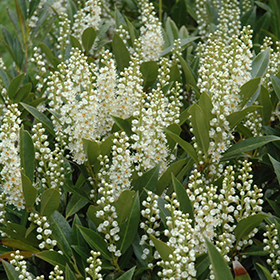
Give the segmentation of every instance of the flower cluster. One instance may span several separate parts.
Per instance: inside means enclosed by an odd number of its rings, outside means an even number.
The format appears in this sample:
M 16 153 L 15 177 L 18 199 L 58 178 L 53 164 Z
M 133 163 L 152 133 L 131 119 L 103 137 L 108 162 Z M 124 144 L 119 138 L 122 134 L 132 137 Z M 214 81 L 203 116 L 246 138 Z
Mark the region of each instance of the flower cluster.
M 17 104 L 11 104 L 13 105 L 8 105 L 7 110 L 2 120 L 0 131 L 0 161 L 1 169 L 0 173 L 1 179 L 1 188 L 3 192 L 7 195 L 6 198 L 8 203 L 13 205 L 19 210 L 24 208 L 24 198 L 22 190 L 21 171 L 21 167 L 19 151 L 19 144 L 20 136 L 19 136 L 21 120 L 20 117 L 20 112 L 17 107 Z
M 39 124 L 34 125 L 32 129 L 33 134 L 32 137 L 34 144 L 34 148 L 36 149 L 35 154 L 35 158 L 38 162 L 37 172 L 41 175 L 41 182 L 43 188 L 57 188 L 62 187 L 64 183 L 65 171 L 63 165 L 63 153 L 64 149 L 60 146 L 67 145 L 61 141 L 55 144 L 55 149 L 52 151 L 49 147 L 49 143 L 47 135 L 45 133 L 45 129 L 43 128 L 41 123 L 37 123 Z
M 273 270 L 271 274 L 272 278 L 275 279 L 279 280 L 280 278 L 279 270 L 280 258 L 280 253 L 278 235 L 278 230 L 276 227 L 275 223 L 271 223 L 270 225 L 266 225 L 266 230 L 264 234 L 262 235 L 266 238 L 263 239 L 263 243 L 267 245 L 264 247 L 264 251 L 265 251 L 269 252 L 269 258 L 267 259 L 267 263 L 271 266 L 272 270 Z
M 140 31 L 141 50 L 142 50 L 141 58 L 144 61 L 148 61 L 152 60 L 156 61 L 159 59 L 160 55 L 163 50 L 164 41 L 161 28 L 161 23 L 155 15 L 154 7 L 153 4 L 146 0 L 142 0 L 137 2 L 140 7 L 141 16 L 140 18 L 143 25 L 141 26 Z
M 96 31 L 97 29 L 98 31 L 101 20 L 101 1 L 99 0 L 89 0 L 85 2 L 85 7 L 81 9 L 74 15 L 73 34 L 76 37 L 80 39 L 85 29 L 89 28 L 87 27 L 93 27 Z
M 91 280 L 89 279 L 97 280 L 101 280 L 103 279 L 101 274 L 100 274 L 102 262 L 98 257 L 100 256 L 100 252 L 97 252 L 91 251 L 91 256 L 87 260 L 87 261 L 90 265 L 84 270 L 92 277 L 86 277 L 86 280 Z
M 49 279 L 52 280 L 64 280 L 63 271 L 61 270 L 60 269 L 58 265 L 57 264 L 54 268 L 54 271 L 51 271 L 50 274 Z
M 18 279 L 21 280 L 33 280 L 32 274 L 31 273 L 27 271 L 27 264 L 22 255 L 21 255 L 19 250 L 16 251 L 10 255 L 12 259 L 11 258 L 10 265 L 11 263 L 14 267 L 15 265 L 15 269 L 19 274 Z
M 226 44 L 222 39 L 219 31 L 209 37 L 200 54 L 200 62 L 198 83 L 201 93 L 205 93 L 209 95 L 213 107 L 211 111 L 212 116 L 210 122 L 210 131 L 209 129 L 210 143 L 208 153 L 210 157 L 210 162 L 214 163 L 210 167 L 210 175 L 217 173 L 216 169 L 221 157 L 221 154 L 227 150 L 231 142 L 232 136 L 232 128 L 227 118 L 232 113 L 236 112 L 241 109 L 239 105 L 241 101 L 240 98 L 240 92 L 241 86 L 251 79 L 251 61 L 252 55 L 250 50 L 252 47 L 251 35 L 252 31 L 248 28 L 244 28 L 241 33 L 240 38 L 233 36 L 230 44 Z M 207 154 L 203 161 L 208 161 Z
M 39 248 L 42 249 L 46 249 L 51 250 L 56 246 L 57 242 L 56 240 L 52 240 L 50 237 L 52 233 L 52 231 L 53 230 L 49 229 L 50 225 L 48 222 L 46 217 L 44 216 L 42 217 L 40 216 L 36 213 L 30 213 L 28 220 L 33 223 L 37 226 L 37 239 L 41 241 L 41 240 L 43 241 L 39 244 Z

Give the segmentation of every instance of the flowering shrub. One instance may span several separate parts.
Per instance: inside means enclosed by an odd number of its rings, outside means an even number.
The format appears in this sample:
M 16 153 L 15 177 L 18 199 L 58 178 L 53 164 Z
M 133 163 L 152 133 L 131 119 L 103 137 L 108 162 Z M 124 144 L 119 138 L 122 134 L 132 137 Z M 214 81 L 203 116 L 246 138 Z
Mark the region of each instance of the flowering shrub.
M 8 13 L 15 31 L 8 27 L 1 26 L 3 47 L 7 48 L 0 60 L 0 83 L 1 115 L 0 138 L 0 279 L 199 279 L 239 279 L 280 279 L 279 223 L 280 211 L 278 206 L 280 173 L 279 142 L 279 107 L 280 93 L 278 12 L 280 8 L 277 1 L 266 3 L 247 1 L 177 1 L 171 7 L 169 1 L 159 1 L 159 5 L 148 1 L 67 0 L 55 1 L 15 0 L 15 11 L 8 9 Z

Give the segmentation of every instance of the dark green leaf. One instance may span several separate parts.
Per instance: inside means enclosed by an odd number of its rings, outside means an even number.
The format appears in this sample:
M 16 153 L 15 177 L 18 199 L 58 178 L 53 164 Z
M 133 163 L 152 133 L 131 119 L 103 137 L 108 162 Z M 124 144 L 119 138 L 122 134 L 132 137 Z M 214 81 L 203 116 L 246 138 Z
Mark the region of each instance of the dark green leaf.
M 82 43 L 84 48 L 86 52 L 89 52 L 92 47 L 97 35 L 97 34 L 94 28 L 92 27 L 87 27 L 89 28 L 85 29 L 82 35 Z
M 267 125 L 270 120 L 272 108 L 272 105 L 270 95 L 267 89 L 263 86 L 261 86 L 260 95 L 259 93 L 258 100 L 259 103 L 262 107 L 258 110 L 260 111 L 263 122 L 263 124 Z
M 223 257 L 211 242 L 209 242 L 206 238 L 205 241 L 207 246 L 209 259 L 212 265 L 212 268 L 210 268 L 214 271 L 215 279 L 220 280 L 225 280 L 225 279 L 229 280 L 233 280 L 233 277 L 228 266 L 227 265 Z
M 262 78 L 258 77 L 250 80 L 241 87 L 240 94 L 240 105 L 239 103 L 240 108 L 243 108 L 254 95 L 257 91 L 258 90 L 261 79 Z
M 63 255 L 55 251 L 41 251 L 43 252 L 36 253 L 36 257 L 37 257 L 49 263 L 54 266 L 58 265 L 61 270 L 65 270 L 67 261 L 67 258 Z
M 127 136 L 131 136 L 133 133 L 131 129 L 131 124 L 128 120 L 124 120 L 124 119 L 114 116 L 112 116 L 113 119 L 119 128 L 124 130 L 126 132 Z
M 106 242 L 104 240 L 99 234 L 92 230 L 91 229 L 80 226 L 77 226 L 84 238 L 92 249 L 93 249 L 100 252 L 102 256 L 103 257 L 111 261 L 112 259 L 111 253 L 109 252 L 107 248 L 108 246 Z
M 23 73 L 17 76 L 11 81 L 9 86 L 8 89 L 7 93 L 10 99 L 14 99 L 15 96 L 23 79 L 25 75 L 25 73 Z
M 118 278 L 116 279 L 119 280 L 132 280 L 133 278 L 133 276 L 136 266 L 133 267 Z
M 270 161 L 271 161 L 275 172 L 279 183 L 280 185 L 280 162 L 276 160 L 270 155 L 268 155 L 270 159 Z
M 90 164 L 94 166 L 94 170 L 97 172 L 99 170 L 100 166 L 100 162 L 98 158 L 98 157 L 100 154 L 100 146 L 98 142 L 96 141 L 85 139 L 83 139 L 83 145 L 84 151 Z
M 32 208 L 35 202 L 37 197 L 38 191 L 33 185 L 29 178 L 22 172 L 21 171 L 22 187 L 23 193 L 25 201 L 26 207 L 27 208 Z
M 262 270 L 266 277 L 266 280 L 274 280 L 271 275 L 270 271 L 265 267 L 257 263 L 257 264 Z
M 81 51 L 83 50 L 82 46 L 77 38 L 71 35 L 70 36 L 70 41 L 72 48 L 77 48 Z
M 6 274 L 9 280 L 18 280 L 19 278 L 19 272 L 16 271 L 14 266 L 2 259 L 2 263 L 4 267 Z
M 32 83 L 27 83 L 18 90 L 14 98 L 14 102 L 16 102 L 16 103 L 21 101 L 26 98 L 29 94 L 32 88 Z
M 275 76 L 271 76 L 271 80 L 273 88 L 277 97 L 278 97 L 278 100 L 280 100 L 280 80 L 279 78 Z
M 173 256 L 173 249 L 168 246 L 167 244 L 160 240 L 159 240 L 153 236 L 150 235 L 150 238 L 155 246 L 160 255 L 162 260 L 165 261 L 170 261 L 170 255 Z
M 258 54 L 254 59 L 252 63 L 252 68 L 251 73 L 253 78 L 262 77 L 266 72 L 267 68 L 269 64 L 270 58 L 270 48 L 267 48 L 266 50 Z
M 40 214 L 43 216 L 49 217 L 50 216 L 58 209 L 60 202 L 60 194 L 58 190 L 54 189 L 51 188 L 44 191 L 44 193 L 42 194 L 40 206 Z
M 65 273 L 66 277 L 66 280 L 75 280 L 77 279 L 75 275 L 71 269 L 70 268 L 68 264 L 66 262 L 66 269 Z
M 259 225 L 263 220 L 263 219 L 267 217 L 267 214 L 257 214 L 250 216 L 239 221 L 234 231 L 236 238 L 236 243 L 238 244 L 239 241 L 248 236 L 249 232 L 250 234 L 252 230 L 259 226 Z
M 20 130 L 20 151 L 21 165 L 23 169 L 24 174 L 28 177 L 32 184 L 33 180 L 34 168 L 35 154 L 33 142 L 31 137 L 28 131 L 24 130 L 23 127 Z
M 122 71 L 129 66 L 130 56 L 129 52 L 120 36 L 115 32 L 113 37 L 112 48 L 113 46 L 113 51 L 115 55 L 116 63 L 117 61 L 117 66 L 120 71 Z
M 34 107 L 24 103 L 20 102 L 21 105 L 31 114 L 44 125 L 47 130 L 54 136 L 55 134 L 52 122 L 42 113 L 39 111 Z
M 142 74 L 144 81 L 143 85 L 144 89 L 147 89 L 152 86 L 155 82 L 157 78 L 158 74 L 158 67 L 157 62 L 153 61 L 146 61 L 148 62 L 143 62 L 140 66 L 140 70 Z
M 63 216 L 63 215 L 56 211 L 49 217 L 50 227 L 52 231 L 52 236 L 56 241 L 57 239 L 57 245 L 59 249 L 61 249 L 65 256 L 69 258 L 70 259 L 72 255 L 72 252 L 70 243 L 71 237 L 71 227 Z
M 229 148 L 223 155 L 223 160 L 232 156 L 235 155 L 245 152 L 251 151 L 258 148 L 263 146 L 267 144 L 268 143 L 275 141 L 279 141 L 280 139 L 280 137 L 279 137 L 272 135 L 267 135 L 269 136 L 264 136 L 251 138 L 241 141 Z
M 180 210 L 184 213 L 186 214 L 187 212 L 189 215 L 189 219 L 193 220 L 192 221 L 192 226 L 194 226 L 194 217 L 193 208 L 191 202 L 185 189 L 178 179 L 172 174 L 172 180 L 173 186 L 177 196 L 176 197 L 180 204 Z

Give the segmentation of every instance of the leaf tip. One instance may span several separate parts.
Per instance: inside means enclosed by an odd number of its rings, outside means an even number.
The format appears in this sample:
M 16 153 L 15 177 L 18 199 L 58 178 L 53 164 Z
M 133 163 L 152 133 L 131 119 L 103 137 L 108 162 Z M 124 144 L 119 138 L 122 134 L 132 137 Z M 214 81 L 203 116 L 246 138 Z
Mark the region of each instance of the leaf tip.
M 232 264 L 233 264 L 233 269 L 236 276 L 239 276 L 248 274 L 248 273 L 244 267 L 240 264 L 241 263 L 235 260 Z

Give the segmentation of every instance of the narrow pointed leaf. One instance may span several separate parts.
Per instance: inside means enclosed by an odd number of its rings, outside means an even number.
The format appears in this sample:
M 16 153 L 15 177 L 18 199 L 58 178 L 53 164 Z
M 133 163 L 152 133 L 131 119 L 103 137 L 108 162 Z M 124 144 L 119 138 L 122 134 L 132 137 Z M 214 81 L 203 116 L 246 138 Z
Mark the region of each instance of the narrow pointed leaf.
M 17 76 L 11 81 L 9 86 L 8 89 L 7 93 L 10 99 L 14 99 L 15 95 L 17 92 L 22 81 L 24 77 L 25 73 L 23 73 Z
M 157 62 L 153 61 L 146 61 L 148 62 L 143 62 L 140 67 L 140 70 L 142 74 L 144 81 L 143 85 L 144 89 L 146 89 L 152 86 L 154 86 L 153 85 L 157 79 L 158 75 L 158 67 Z
M 116 279 L 119 280 L 132 280 L 133 278 L 133 276 L 136 266 L 133 267 L 118 278 Z
M 3 260 L 2 259 L 2 263 L 4 267 L 6 274 L 9 280 L 18 280 L 19 278 L 19 273 L 16 271 L 14 266 L 7 262 Z
M 233 277 L 228 266 L 227 265 L 223 257 L 220 253 L 211 242 L 206 239 L 205 240 L 207 246 L 208 254 L 210 261 L 212 265 L 212 270 L 214 271 L 215 279 L 218 280 L 225 280 L 225 279 L 229 280 L 233 280 Z
M 184 213 L 186 214 L 187 212 L 189 215 L 189 217 L 192 221 L 192 227 L 194 224 L 194 217 L 193 208 L 190 200 L 187 193 L 183 186 L 177 178 L 172 174 L 172 180 L 173 186 L 177 196 L 177 200 L 179 201 L 180 205 L 180 210 Z
M 278 98 L 279 101 L 280 99 L 280 79 L 278 77 L 274 76 L 272 76 L 271 79 L 272 85 L 276 95 Z
M 131 123 L 127 120 L 125 120 L 121 118 L 114 116 L 112 116 L 113 119 L 119 128 L 124 130 L 128 136 L 131 136 L 133 133 L 131 129 Z
M 21 171 L 22 186 L 25 202 L 27 208 L 31 207 L 31 208 L 33 207 L 37 197 L 38 191 L 33 185 L 28 177 L 22 172 Z
M 271 275 L 270 271 L 265 267 L 260 264 L 257 263 L 257 264 L 261 269 L 265 275 L 266 279 L 267 280 L 274 280 Z
M 168 246 L 167 244 L 160 240 L 159 240 L 153 236 L 150 235 L 150 238 L 154 244 L 161 257 L 163 261 L 170 261 L 170 260 L 169 256 L 173 254 L 173 249 Z
M 54 136 L 55 134 L 52 122 L 42 113 L 39 111 L 34 107 L 27 104 L 21 102 L 20 104 L 31 114 L 44 125 L 47 130 Z
M 70 36 L 70 41 L 72 48 L 77 48 L 81 51 L 83 50 L 82 46 L 78 39 L 75 37 L 71 35 Z
M 23 171 L 32 183 L 33 181 L 34 168 L 35 154 L 34 147 L 32 139 L 28 131 L 24 130 L 23 127 L 20 130 L 20 151 L 21 165 L 23 169 Z
M 254 59 L 252 63 L 252 68 L 251 73 L 253 78 L 262 77 L 265 73 L 267 69 L 269 63 L 270 57 L 270 48 L 267 48 L 266 50 L 258 54 Z
M 58 265 L 61 270 L 65 270 L 66 266 L 67 261 L 68 262 L 67 258 L 63 255 L 55 251 L 41 251 L 43 252 L 36 253 L 36 257 L 37 257 L 49 263 L 54 266 Z
M 240 105 L 239 103 L 240 108 L 243 108 L 249 101 L 254 95 L 257 91 L 258 90 L 261 79 L 262 78 L 258 77 L 250 80 L 241 87 L 240 94 Z
M 60 194 L 58 190 L 54 189 L 49 189 L 45 190 L 43 194 L 42 194 L 40 206 L 41 206 L 40 210 L 40 214 L 43 216 L 49 217 L 50 216 L 58 209 L 60 202 Z
M 68 264 L 66 262 L 66 268 L 65 272 L 66 276 L 66 280 L 75 280 L 77 279 L 75 275 L 71 269 L 70 268 Z
M 275 172 L 279 183 L 280 185 L 280 162 L 276 160 L 270 155 L 268 155 L 270 159 L 270 161 L 271 161 Z
M 123 72 L 124 68 L 129 66 L 130 56 L 129 52 L 126 46 L 120 36 L 115 32 L 113 37 L 113 41 L 112 44 L 113 50 L 117 64 L 119 70 Z
M 247 237 L 249 233 L 251 233 L 252 230 L 259 226 L 259 225 L 263 220 L 263 219 L 267 217 L 267 214 L 256 214 L 251 216 L 250 216 L 239 221 L 234 231 L 236 238 L 236 243 L 238 244 L 239 241 L 245 237 Z
M 111 261 L 112 259 L 111 253 L 107 250 L 108 245 L 100 235 L 94 231 L 88 228 L 87 228 L 77 225 L 77 226 L 81 233 L 84 238 L 91 248 L 95 250 L 100 252 L 103 257 Z
M 236 275 L 235 280 L 251 280 L 251 279 L 247 271 L 246 270 L 238 261 L 234 260 L 233 263 L 233 268 L 235 275 Z

